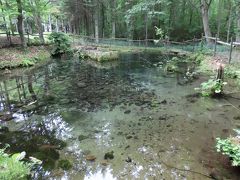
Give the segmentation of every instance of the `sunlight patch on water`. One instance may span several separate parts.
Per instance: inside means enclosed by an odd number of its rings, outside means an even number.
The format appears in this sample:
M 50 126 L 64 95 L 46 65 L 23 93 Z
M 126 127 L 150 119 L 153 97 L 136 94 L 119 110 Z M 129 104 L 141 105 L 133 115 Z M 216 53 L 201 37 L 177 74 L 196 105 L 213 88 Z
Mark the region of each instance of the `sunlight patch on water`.
M 112 169 L 108 168 L 104 169 L 103 169 L 93 173 L 92 172 L 86 175 L 85 174 L 84 180 L 117 180 L 117 178 L 113 176 L 112 171 Z

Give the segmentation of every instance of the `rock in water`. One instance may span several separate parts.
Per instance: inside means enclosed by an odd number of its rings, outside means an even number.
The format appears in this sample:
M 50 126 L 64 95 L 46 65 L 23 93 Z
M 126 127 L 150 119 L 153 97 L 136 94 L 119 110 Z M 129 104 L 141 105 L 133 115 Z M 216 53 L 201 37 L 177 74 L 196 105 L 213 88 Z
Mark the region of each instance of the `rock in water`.
M 131 112 L 131 110 L 128 110 L 123 113 L 125 114 L 130 114 Z
M 101 162 L 101 165 L 106 166 L 108 165 L 108 161 L 104 160 Z
M 87 161 L 95 161 L 96 159 L 97 158 L 93 155 L 87 155 L 86 158 Z

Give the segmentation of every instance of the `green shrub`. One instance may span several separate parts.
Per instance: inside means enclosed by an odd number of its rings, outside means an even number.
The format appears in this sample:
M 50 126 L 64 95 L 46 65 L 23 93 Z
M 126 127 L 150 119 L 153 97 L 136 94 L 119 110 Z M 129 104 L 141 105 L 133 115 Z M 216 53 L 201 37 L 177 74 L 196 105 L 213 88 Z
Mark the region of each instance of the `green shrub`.
M 190 58 L 189 56 L 187 60 L 193 62 L 197 63 L 195 64 L 199 64 L 205 59 L 205 55 L 203 53 L 199 52 L 197 53 L 196 53 L 190 56 Z
M 54 56 L 60 56 L 64 54 L 71 55 L 72 55 L 73 52 L 71 48 L 71 45 L 69 37 L 65 34 L 61 32 L 54 32 L 50 34 L 49 39 L 51 42 L 53 46 L 52 48 L 51 55 Z
M 231 66 L 226 66 L 228 67 L 225 67 L 224 72 L 225 76 L 229 78 L 234 79 L 238 78 L 238 71 L 237 70 L 230 67 Z
M 211 97 L 221 95 L 223 92 L 223 86 L 227 84 L 228 83 L 221 81 L 223 80 L 217 79 L 210 79 L 206 82 L 204 82 L 202 83 L 200 88 L 195 88 L 195 90 L 200 90 L 202 94 L 202 96 L 206 97 L 213 96 Z
M 36 63 L 35 62 L 33 59 L 29 58 L 24 58 L 21 63 L 21 66 L 26 67 L 32 66 Z
M 30 39 L 28 45 L 38 46 L 42 45 L 42 43 L 39 37 L 35 37 L 32 39 Z
M 31 162 L 28 163 L 23 161 L 21 161 L 25 158 L 26 154 L 25 152 L 13 154 L 14 155 L 9 155 L 4 152 L 6 150 L 4 149 L 0 149 L 0 179 L 3 180 L 13 180 L 18 179 L 22 180 L 26 179 L 30 176 L 31 170 L 35 164 L 40 164 L 41 162 L 41 161 L 37 159 L 32 157 L 30 158 Z
M 217 152 L 221 152 L 223 155 L 227 155 L 230 159 L 232 162 L 232 166 L 240 166 L 240 137 L 238 136 L 234 137 L 230 137 L 226 139 L 224 139 L 216 138 L 217 144 L 216 142 L 216 146 Z M 240 134 L 238 129 L 235 131 L 239 133 L 237 134 Z

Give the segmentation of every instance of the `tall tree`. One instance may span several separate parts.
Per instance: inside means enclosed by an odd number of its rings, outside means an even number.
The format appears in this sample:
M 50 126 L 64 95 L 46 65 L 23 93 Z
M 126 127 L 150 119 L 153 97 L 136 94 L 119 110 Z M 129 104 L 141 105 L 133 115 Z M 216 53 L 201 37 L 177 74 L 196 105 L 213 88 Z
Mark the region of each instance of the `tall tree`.
M 43 32 L 42 21 L 41 14 L 45 9 L 47 4 L 48 3 L 43 0 L 29 0 L 30 6 L 32 10 L 34 18 L 38 32 L 40 41 L 44 44 L 44 39 Z
M 211 42 L 209 38 L 208 40 L 208 37 L 212 37 L 211 28 L 210 30 L 209 21 L 209 9 L 211 5 L 212 1 L 213 0 L 201 0 L 201 5 L 200 5 L 202 17 L 203 26 L 204 30 L 205 38 L 206 36 L 208 44 L 210 42 Z
M 239 42 L 240 42 L 240 0 L 236 0 L 236 41 Z
M 21 46 L 24 48 L 26 48 L 27 44 L 26 46 L 26 42 L 24 36 L 24 24 L 23 19 L 24 21 L 23 14 L 23 7 L 22 0 L 16 0 L 17 4 L 18 14 L 17 18 L 18 22 L 17 23 L 18 31 L 20 36 L 21 42 Z
M 116 0 L 112 0 L 111 2 L 112 2 L 111 12 L 112 16 L 112 38 L 115 38 L 116 36 Z

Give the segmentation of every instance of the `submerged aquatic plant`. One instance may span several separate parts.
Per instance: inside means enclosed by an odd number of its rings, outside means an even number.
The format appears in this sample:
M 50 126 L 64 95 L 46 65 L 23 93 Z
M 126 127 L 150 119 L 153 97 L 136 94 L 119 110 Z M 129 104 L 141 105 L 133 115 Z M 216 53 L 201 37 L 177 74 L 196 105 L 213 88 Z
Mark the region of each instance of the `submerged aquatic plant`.
M 16 153 L 12 155 L 5 153 L 6 148 L 0 149 L 0 179 L 3 180 L 25 179 L 26 179 L 30 176 L 32 168 L 37 164 L 41 164 L 41 161 L 33 157 L 30 157 L 30 162 L 24 162 L 23 159 L 25 158 L 26 154 L 26 152 Z
M 240 131 L 238 130 L 234 130 L 236 131 L 238 135 L 235 137 L 229 137 L 226 139 L 216 138 L 217 143 L 216 144 L 217 152 L 221 152 L 223 155 L 227 155 L 230 159 L 232 162 L 232 166 L 240 166 Z
M 62 170 L 67 170 L 71 169 L 73 165 L 72 164 L 69 160 L 65 159 L 61 159 L 60 161 L 59 159 L 58 166 L 58 167 L 64 169 Z
M 202 95 L 202 96 L 206 97 L 213 96 L 211 97 L 221 95 L 223 92 L 223 86 L 227 84 L 227 82 L 222 81 L 224 80 L 218 79 L 210 79 L 206 82 L 204 82 L 202 83 L 200 88 L 195 88 L 195 90 L 200 90 Z

